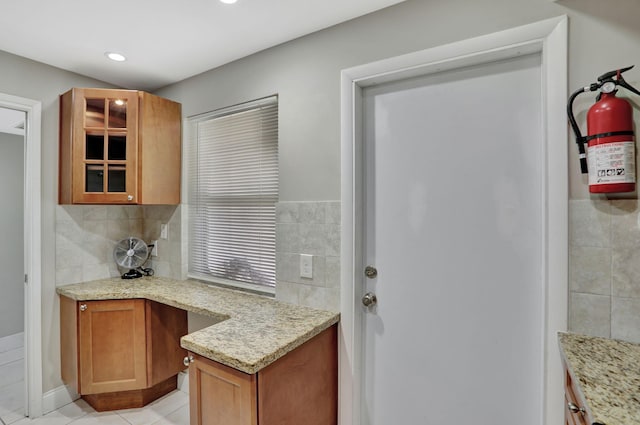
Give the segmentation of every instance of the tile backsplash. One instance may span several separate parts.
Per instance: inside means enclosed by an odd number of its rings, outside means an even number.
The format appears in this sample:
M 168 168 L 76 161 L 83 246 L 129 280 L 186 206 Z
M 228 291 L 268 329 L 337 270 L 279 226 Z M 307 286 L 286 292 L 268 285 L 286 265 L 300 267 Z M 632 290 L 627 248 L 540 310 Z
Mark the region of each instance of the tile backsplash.
M 159 257 L 153 257 L 147 265 L 152 267 L 158 275 L 182 279 L 182 241 L 180 229 L 180 206 L 136 206 L 102 205 L 98 206 L 76 205 L 57 205 L 56 210 L 56 285 L 61 285 L 119 276 L 124 270 L 118 270 L 112 256 L 114 246 L 117 241 L 129 236 L 140 238 L 148 243 L 155 239 L 159 242 Z M 164 240 L 160 239 L 160 223 L 168 223 L 168 238 Z
M 187 272 L 187 239 L 186 222 L 183 217 L 186 206 L 115 206 L 57 205 L 56 210 L 56 284 L 61 285 L 119 276 L 126 270 L 118 270 L 112 257 L 113 248 L 116 242 L 128 236 L 138 237 L 149 243 L 157 239 L 159 255 L 151 258 L 147 266 L 151 266 L 157 275 L 185 280 Z M 338 311 L 340 306 L 340 201 L 321 202 L 279 202 L 276 207 L 276 298 L 285 302 Z M 313 278 L 300 278 L 300 254 L 312 255 Z M 161 224 L 168 224 L 167 239 L 160 239 Z
M 340 310 L 340 201 L 328 201 L 326 202 L 281 202 L 276 205 L 276 298 L 286 302 L 336 311 Z M 313 278 L 306 278 L 300 276 L 300 254 L 312 255 Z
M 571 200 L 569 204 L 570 211 L 569 278 L 570 293 L 569 302 L 569 329 L 575 332 L 636 342 L 640 342 L 640 213 L 638 200 Z

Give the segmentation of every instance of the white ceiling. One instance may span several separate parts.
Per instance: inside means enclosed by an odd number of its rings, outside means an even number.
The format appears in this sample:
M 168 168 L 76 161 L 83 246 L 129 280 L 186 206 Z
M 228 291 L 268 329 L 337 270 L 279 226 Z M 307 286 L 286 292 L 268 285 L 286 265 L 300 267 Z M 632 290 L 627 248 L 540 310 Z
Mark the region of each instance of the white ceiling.
M 240 0 L 234 5 L 223 4 L 218 0 L 111 0 L 102 2 L 82 0 L 21 0 L 12 2 L 0 15 L 0 49 L 21 56 L 104 81 L 121 87 L 151 91 L 270 47 L 400 2 L 405 0 Z M 120 63 L 110 61 L 103 55 L 107 50 L 123 53 L 129 59 Z

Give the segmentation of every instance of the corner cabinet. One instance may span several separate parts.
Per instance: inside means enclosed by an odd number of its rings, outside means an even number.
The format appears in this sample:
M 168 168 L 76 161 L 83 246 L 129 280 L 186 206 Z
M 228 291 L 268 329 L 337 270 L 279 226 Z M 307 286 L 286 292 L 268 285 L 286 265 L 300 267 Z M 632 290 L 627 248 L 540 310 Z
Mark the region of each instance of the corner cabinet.
M 181 147 L 181 104 L 145 92 L 130 90 L 74 88 L 60 96 L 59 173 L 59 204 L 129 204 L 150 205 L 155 204 L 174 205 L 180 203 Z
M 177 388 L 177 374 L 184 369 L 183 359 L 187 352 L 179 346 L 179 338 L 187 333 L 187 316 L 186 311 L 148 300 L 140 299 L 93 301 L 76 301 L 61 295 L 60 300 L 61 330 L 61 369 L 63 381 L 70 386 L 98 411 L 140 407 Z
M 196 425 L 337 425 L 338 366 L 337 361 L 337 326 L 334 325 L 255 374 L 248 374 L 195 354 L 190 353 L 189 380 L 190 408 L 190 425 Z

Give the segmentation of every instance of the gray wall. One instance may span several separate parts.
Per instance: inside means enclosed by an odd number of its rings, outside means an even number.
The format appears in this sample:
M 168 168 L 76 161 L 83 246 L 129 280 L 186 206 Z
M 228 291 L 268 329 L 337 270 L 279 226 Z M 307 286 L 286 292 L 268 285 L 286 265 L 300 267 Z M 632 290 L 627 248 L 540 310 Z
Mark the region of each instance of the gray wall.
M 339 142 L 340 130 L 340 69 L 489 33 L 564 14 L 570 17 L 569 52 L 569 87 L 573 89 L 588 84 L 603 72 L 633 63 L 640 57 L 640 26 L 634 21 L 640 13 L 636 0 L 614 0 L 604 3 L 599 0 L 561 0 L 555 3 L 547 0 L 410 0 L 403 3 L 242 59 L 163 89 L 157 93 L 183 102 L 183 113 L 188 116 L 276 93 L 280 96 L 280 176 L 281 201 L 335 200 L 340 198 Z M 571 198 L 587 198 L 588 194 L 577 169 L 576 149 L 571 144 Z M 637 68 L 628 73 L 627 81 L 640 81 L 640 62 Z M 576 111 L 584 110 L 591 101 L 588 95 L 576 103 Z
M 182 102 L 185 116 L 191 115 L 276 93 L 280 95 L 280 137 L 281 201 L 324 201 L 340 199 L 340 133 L 339 74 L 341 69 L 380 59 L 513 27 L 564 14 L 570 17 L 569 84 L 571 88 L 583 86 L 605 71 L 632 63 L 640 57 L 640 28 L 637 24 L 638 8 L 636 0 L 561 0 L 557 2 L 541 0 L 411 0 L 390 8 L 273 48 L 160 90 L 159 94 Z M 59 332 L 57 302 L 55 291 L 55 210 L 57 192 L 57 95 L 73 86 L 105 86 L 103 83 L 0 52 L 0 92 L 43 101 L 43 281 L 42 285 L 43 309 L 44 391 L 59 386 Z M 571 144 L 571 198 L 589 200 L 581 178 L 577 175 L 574 148 Z M 634 69 L 626 80 L 633 82 L 640 81 L 640 69 Z M 575 105 L 577 109 L 584 107 L 589 99 Z
M 280 165 L 280 202 L 327 201 L 340 199 L 340 69 L 518 26 L 559 15 L 569 15 L 569 86 L 572 91 L 589 83 L 606 71 L 629 65 L 640 59 L 640 27 L 636 21 L 640 13 L 640 6 L 636 0 L 560 0 L 556 2 L 545 0 L 410 0 L 403 3 L 259 53 L 162 89 L 158 93 L 182 102 L 185 115 L 192 115 L 276 93 L 279 97 Z M 588 195 L 585 177 L 579 174 L 576 149 L 570 137 L 570 248 L 570 329 L 586 333 L 640 340 L 640 268 L 633 253 L 640 245 L 640 239 L 621 242 L 606 230 L 615 224 L 618 232 L 640 233 L 640 210 L 636 203 L 624 202 L 625 208 L 616 208 L 615 202 Z M 280 271 L 287 269 L 279 263 L 278 284 L 285 279 L 283 299 L 302 299 L 298 294 L 311 288 L 295 285 Z M 593 96 L 584 95 L 574 104 L 578 119 L 583 123 L 586 111 L 593 101 Z M 640 88 L 640 64 L 626 75 L 626 80 Z M 279 239 L 290 239 L 296 236 L 284 234 L 281 225 Z
M 2 240 L 0 247 L 0 269 L 2 273 L 0 279 L 0 338 L 22 332 L 24 328 L 24 297 L 23 293 L 24 265 L 23 207 L 24 177 L 24 136 L 0 133 L 0 196 L 4 200 L 0 205 L 0 233 Z
M 60 377 L 59 334 L 59 310 L 58 297 L 55 292 L 55 262 L 56 258 L 55 233 L 55 209 L 57 202 L 58 115 L 58 95 L 73 87 L 108 87 L 104 83 L 0 51 L 0 92 L 42 102 L 42 261 L 42 333 L 43 355 L 43 390 L 47 391 L 62 384 Z

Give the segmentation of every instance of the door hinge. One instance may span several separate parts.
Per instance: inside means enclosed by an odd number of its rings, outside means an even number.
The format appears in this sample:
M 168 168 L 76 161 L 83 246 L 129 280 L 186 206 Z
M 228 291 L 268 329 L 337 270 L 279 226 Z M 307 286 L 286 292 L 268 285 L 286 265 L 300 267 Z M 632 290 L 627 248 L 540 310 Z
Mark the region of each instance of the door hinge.
M 24 277 L 24 283 L 27 284 L 28 284 L 28 274 L 25 274 Z

